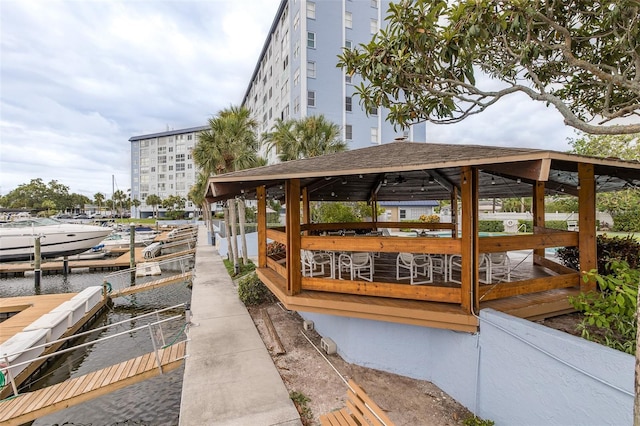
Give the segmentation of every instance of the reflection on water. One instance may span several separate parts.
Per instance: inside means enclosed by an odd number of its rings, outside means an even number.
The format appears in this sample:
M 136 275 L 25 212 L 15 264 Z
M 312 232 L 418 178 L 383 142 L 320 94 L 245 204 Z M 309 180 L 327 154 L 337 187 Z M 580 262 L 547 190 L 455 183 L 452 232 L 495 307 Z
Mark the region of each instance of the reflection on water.
M 149 329 L 131 330 L 158 320 L 182 314 L 183 310 L 174 310 L 143 318 L 136 318 L 142 314 L 191 301 L 191 292 L 184 282 L 125 297 L 114 299 L 114 304 L 98 318 L 92 327 L 96 328 L 130 319 L 134 321 L 92 333 L 77 340 L 74 345 L 130 330 L 118 337 L 67 353 L 50 365 L 32 389 L 36 389 L 112 365 L 153 350 Z M 183 372 L 184 368 L 180 368 L 36 420 L 32 425 L 76 425 L 80 426 L 99 425 L 178 425 Z M 102 285 L 105 273 L 73 273 L 65 277 L 61 275 L 47 275 L 42 277 L 39 289 L 35 288 L 33 277 L 0 279 L 0 297 L 7 297 L 74 292 L 78 292 L 89 286 Z M 162 328 L 167 344 L 174 339 L 183 340 L 184 320 L 164 323 Z M 157 276 L 137 280 L 141 282 L 162 278 Z

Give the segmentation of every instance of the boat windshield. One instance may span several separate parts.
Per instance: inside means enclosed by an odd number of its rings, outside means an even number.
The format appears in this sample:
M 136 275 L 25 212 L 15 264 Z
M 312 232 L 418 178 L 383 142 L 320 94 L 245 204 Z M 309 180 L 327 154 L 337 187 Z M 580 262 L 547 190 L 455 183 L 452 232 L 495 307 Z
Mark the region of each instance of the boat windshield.
M 58 225 L 64 222 L 62 222 L 51 218 L 26 218 L 0 224 L 0 227 L 5 228 L 17 228 L 34 227 L 45 226 Z

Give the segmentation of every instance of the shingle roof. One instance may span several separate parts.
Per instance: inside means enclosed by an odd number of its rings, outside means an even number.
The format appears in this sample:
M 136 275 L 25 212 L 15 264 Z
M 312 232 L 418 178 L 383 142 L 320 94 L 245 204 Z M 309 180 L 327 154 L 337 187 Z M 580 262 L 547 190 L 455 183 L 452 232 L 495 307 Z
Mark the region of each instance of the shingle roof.
M 396 142 L 311 158 L 292 161 L 219 175 L 211 178 L 207 197 L 213 201 L 239 195 L 252 196 L 254 187 L 266 184 L 270 197 L 281 198 L 284 194 L 280 187 L 285 180 L 295 178 L 301 179 L 301 187 L 307 187 L 312 200 L 339 200 L 343 201 L 368 200 L 375 190 L 378 200 L 449 199 L 451 188 L 460 185 L 460 168 L 464 166 L 476 167 L 480 172 L 481 198 L 532 196 L 530 184 L 537 180 L 547 180 L 547 192 L 569 193 L 576 192 L 578 163 L 593 164 L 597 175 L 601 176 L 598 181 L 599 191 L 610 191 L 620 189 L 625 186 L 640 186 L 640 163 L 590 157 L 539 149 L 428 143 Z

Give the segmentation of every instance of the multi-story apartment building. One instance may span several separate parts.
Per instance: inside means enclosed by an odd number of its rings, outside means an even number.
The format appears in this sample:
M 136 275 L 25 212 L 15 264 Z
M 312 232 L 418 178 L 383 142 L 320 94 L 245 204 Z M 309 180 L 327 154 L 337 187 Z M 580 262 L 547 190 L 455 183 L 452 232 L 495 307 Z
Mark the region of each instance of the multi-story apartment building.
M 209 125 L 190 128 L 130 137 L 131 147 L 131 198 L 140 200 L 141 204 L 138 208 L 132 207 L 132 217 L 139 218 L 151 217 L 154 211 L 154 207 L 146 203 L 147 196 L 153 194 L 163 199 L 173 195 L 177 195 L 186 199 L 190 190 L 196 179 L 197 172 L 191 152 L 198 140 L 199 132 L 209 128 Z M 185 211 L 192 212 L 197 208 L 192 202 L 187 200 L 185 206 Z M 158 206 L 160 215 L 164 214 L 164 209 Z
M 351 149 L 389 142 L 401 136 L 413 141 L 426 141 L 426 127 L 424 123 L 415 125 L 406 130 L 394 130 L 393 126 L 385 120 L 386 111 L 380 108 L 364 111 L 355 95 L 355 85 L 359 83 L 357 76 L 348 76 L 342 69 L 337 67 L 338 57 L 345 47 L 351 48 L 370 41 L 384 23 L 384 16 L 390 2 L 382 0 L 282 0 L 241 104 L 248 107 L 261 124 L 260 133 L 270 131 L 277 119 L 297 118 L 321 114 L 341 127 L 343 136 Z M 274 160 L 275 153 L 271 152 L 268 159 Z
M 385 22 L 384 16 L 390 2 L 385 0 L 282 0 L 268 34 L 241 104 L 250 109 L 260 124 L 258 134 L 270 131 L 278 118 L 284 119 L 323 114 L 327 119 L 339 125 L 350 149 L 390 142 L 400 137 L 419 142 L 427 140 L 425 123 L 415 125 L 406 130 L 396 129 L 385 119 L 387 111 L 381 108 L 364 111 L 355 94 L 355 85 L 359 83 L 358 77 L 346 75 L 344 71 L 336 66 L 339 56 L 345 47 L 350 48 L 369 41 Z M 131 137 L 131 197 L 142 201 L 142 206 L 132 211 L 132 217 L 150 217 L 153 213 L 153 207 L 146 204 L 145 199 L 150 193 L 165 198 L 171 194 L 186 197 L 196 178 L 196 172 L 190 151 L 197 141 L 198 134 L 209 126 L 198 127 Z M 263 150 L 261 154 L 268 157 L 271 162 L 276 161 L 276 153 Z M 191 211 L 195 208 L 188 201 L 187 210 Z

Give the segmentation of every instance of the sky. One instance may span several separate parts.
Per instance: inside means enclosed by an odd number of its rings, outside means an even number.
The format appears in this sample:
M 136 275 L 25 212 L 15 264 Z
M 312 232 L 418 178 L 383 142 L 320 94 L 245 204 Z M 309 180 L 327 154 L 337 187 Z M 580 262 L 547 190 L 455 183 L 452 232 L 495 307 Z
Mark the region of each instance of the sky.
M 0 196 L 38 177 L 46 183 L 54 180 L 69 187 L 70 192 L 92 197 L 98 191 L 110 197 L 113 189 L 127 191 L 130 187 L 130 137 L 140 135 L 203 125 L 222 108 L 240 104 L 280 2 L 275 0 L 0 0 Z M 559 112 L 517 94 L 482 113 L 455 125 L 428 125 L 428 140 L 434 142 L 533 147 L 560 150 L 568 150 L 567 138 L 575 137 L 574 131 L 564 125 Z

